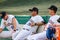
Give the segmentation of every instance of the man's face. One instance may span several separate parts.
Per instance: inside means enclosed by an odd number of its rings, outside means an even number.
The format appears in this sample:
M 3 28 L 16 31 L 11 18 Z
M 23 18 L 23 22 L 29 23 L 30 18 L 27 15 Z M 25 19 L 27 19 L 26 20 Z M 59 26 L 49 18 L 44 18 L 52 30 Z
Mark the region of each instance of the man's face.
M 54 10 L 48 9 L 50 10 L 48 10 L 50 15 L 54 15 L 55 14 Z
M 36 11 L 32 11 L 31 15 L 33 16 L 37 15 L 37 12 Z
M 4 18 L 4 20 L 7 20 L 8 16 L 7 12 Z

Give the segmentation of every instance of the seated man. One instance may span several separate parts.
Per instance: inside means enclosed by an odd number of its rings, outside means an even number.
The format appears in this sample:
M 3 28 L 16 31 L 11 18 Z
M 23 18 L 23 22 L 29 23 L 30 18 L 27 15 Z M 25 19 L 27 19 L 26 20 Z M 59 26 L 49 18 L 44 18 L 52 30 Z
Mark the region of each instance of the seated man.
M 13 32 L 14 33 L 18 32 L 18 30 L 20 30 L 18 21 L 16 19 L 13 15 L 8 15 L 8 13 L 4 11 L 0 13 L 0 15 L 2 19 L 0 29 L 0 38 L 7 38 L 12 37 Z M 10 31 L 3 31 L 5 27 Z M 13 36 L 14 38 L 15 36 L 16 35 Z
M 37 34 L 31 35 L 26 39 L 31 40 L 46 40 L 47 36 L 46 33 L 47 29 L 49 26 L 50 25 L 53 27 L 57 27 L 54 25 L 57 25 L 58 21 L 57 23 L 57 19 L 59 19 L 59 17 L 60 16 L 56 15 L 57 9 L 57 7 L 53 5 L 47 9 L 49 9 L 49 12 L 51 16 L 48 23 L 47 24 L 43 32 Z M 59 25 L 60 25 L 60 24 L 59 23 Z
M 50 25 L 47 30 L 46 32 L 47 40 L 56 40 L 57 39 L 56 34 L 56 30 L 60 30 L 59 29 L 55 29 L 56 27 L 60 27 L 60 26 L 56 25 L 57 26 L 53 27 Z M 60 17 L 57 21 L 60 25 Z M 59 35 L 58 32 L 57 34 Z
M 23 28 L 18 34 L 14 40 L 23 40 L 28 36 L 32 34 L 35 34 L 38 26 L 40 26 L 44 24 L 45 23 L 41 16 L 38 15 L 38 8 L 34 7 L 34 8 L 28 10 L 32 12 L 31 15 L 32 16 L 29 21 L 25 24 Z

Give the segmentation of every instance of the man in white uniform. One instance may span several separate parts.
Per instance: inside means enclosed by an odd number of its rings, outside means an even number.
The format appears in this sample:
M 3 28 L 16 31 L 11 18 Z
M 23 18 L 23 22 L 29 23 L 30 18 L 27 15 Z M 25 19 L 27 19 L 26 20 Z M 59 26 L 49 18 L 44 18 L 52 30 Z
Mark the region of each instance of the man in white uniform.
M 53 5 L 49 8 L 48 7 L 49 11 L 49 12 L 51 16 L 48 23 L 47 24 L 43 32 L 33 35 L 30 36 L 26 39 L 31 40 L 46 40 L 47 39 L 46 32 L 47 28 L 51 25 L 52 27 L 56 27 L 58 24 L 57 19 L 58 21 L 59 17 L 60 16 L 56 15 L 57 9 L 57 7 Z M 60 24 L 59 23 L 59 25 L 60 25 Z
M 28 36 L 36 33 L 36 31 L 38 27 L 39 26 L 44 24 L 44 21 L 41 16 L 38 15 L 38 8 L 34 7 L 31 9 L 28 10 L 32 12 L 31 16 L 32 14 L 32 16 L 29 21 L 25 24 L 23 28 L 19 33 L 14 40 L 23 40 Z
M 18 29 L 19 31 L 19 24 L 15 17 L 12 15 L 8 15 L 8 13 L 4 11 L 0 13 L 2 19 L 0 29 L 0 38 L 7 38 L 12 37 L 12 34 L 15 33 L 15 35 Z M 9 31 L 4 31 L 2 30 L 6 27 L 8 30 Z M 14 35 L 13 37 L 15 37 Z

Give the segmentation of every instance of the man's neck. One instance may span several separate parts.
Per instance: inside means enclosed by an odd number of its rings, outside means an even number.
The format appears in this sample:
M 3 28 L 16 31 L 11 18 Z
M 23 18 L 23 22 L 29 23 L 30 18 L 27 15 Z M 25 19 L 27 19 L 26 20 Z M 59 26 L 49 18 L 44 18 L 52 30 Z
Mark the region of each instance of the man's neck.
M 3 19 L 6 20 L 8 19 L 8 17 L 7 15 L 7 19 Z
M 52 14 L 54 15 L 50 15 L 53 16 L 57 14 Z
M 32 17 L 36 16 L 38 15 L 35 15 Z

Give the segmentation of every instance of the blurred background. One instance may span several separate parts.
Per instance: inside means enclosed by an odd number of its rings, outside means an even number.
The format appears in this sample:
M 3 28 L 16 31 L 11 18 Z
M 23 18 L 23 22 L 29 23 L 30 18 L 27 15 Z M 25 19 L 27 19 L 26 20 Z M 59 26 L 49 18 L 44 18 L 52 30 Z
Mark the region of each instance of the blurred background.
M 19 15 L 30 15 L 30 12 L 27 10 L 34 7 L 37 7 L 39 10 L 39 15 L 49 15 L 48 11 L 48 7 L 50 7 L 52 5 L 56 5 L 58 7 L 58 11 L 57 14 L 60 15 L 60 0 L 0 0 L 0 11 L 6 11 L 10 13 L 8 14 Z

